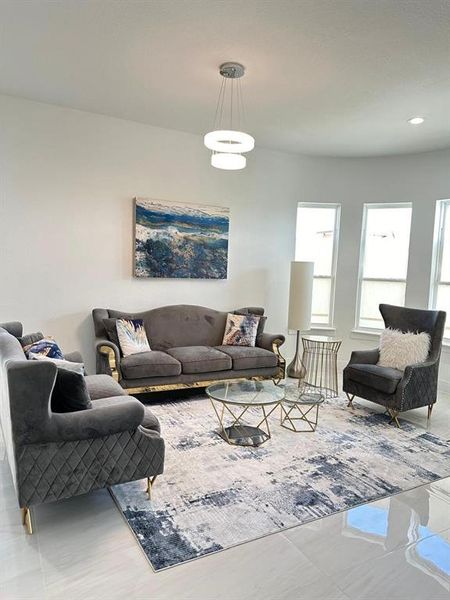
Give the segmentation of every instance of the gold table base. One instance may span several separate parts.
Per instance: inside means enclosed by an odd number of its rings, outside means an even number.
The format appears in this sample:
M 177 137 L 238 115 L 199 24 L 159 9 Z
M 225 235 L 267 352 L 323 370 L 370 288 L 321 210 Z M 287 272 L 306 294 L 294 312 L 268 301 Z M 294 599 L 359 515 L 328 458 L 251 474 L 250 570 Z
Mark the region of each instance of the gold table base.
M 307 404 L 301 404 L 297 403 L 289 404 L 284 404 L 282 401 L 281 406 L 281 413 L 280 424 L 281 426 L 294 432 L 315 432 L 318 424 L 319 407 L 321 403 Z M 308 418 L 308 415 L 315 410 L 315 419 Z
M 271 434 L 268 419 L 271 414 L 278 406 L 279 402 L 270 405 L 264 404 L 241 405 L 231 404 L 234 409 L 239 409 L 238 415 L 231 409 L 229 404 L 219 400 L 215 400 L 210 397 L 210 400 L 219 422 L 220 427 L 217 433 L 228 443 L 232 445 L 249 446 L 257 447 L 264 443 L 271 438 Z M 250 408 L 261 410 L 261 418 L 256 425 L 250 425 L 245 423 L 242 418 L 247 413 Z M 231 416 L 231 424 L 226 425 L 225 418 Z

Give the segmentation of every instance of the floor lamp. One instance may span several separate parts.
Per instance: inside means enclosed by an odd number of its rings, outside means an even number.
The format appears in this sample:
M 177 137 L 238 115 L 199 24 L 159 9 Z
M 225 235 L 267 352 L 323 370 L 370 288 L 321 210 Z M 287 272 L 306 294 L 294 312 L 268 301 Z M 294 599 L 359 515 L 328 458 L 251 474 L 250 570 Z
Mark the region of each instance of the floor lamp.
M 312 294 L 313 284 L 314 262 L 301 262 L 296 261 L 291 262 L 290 283 L 288 324 L 288 330 L 297 330 L 296 346 L 296 350 L 294 358 L 287 368 L 287 376 L 299 379 L 299 388 L 303 388 L 306 371 L 301 359 L 300 342 L 300 337 L 301 331 L 309 330 L 311 322 Z

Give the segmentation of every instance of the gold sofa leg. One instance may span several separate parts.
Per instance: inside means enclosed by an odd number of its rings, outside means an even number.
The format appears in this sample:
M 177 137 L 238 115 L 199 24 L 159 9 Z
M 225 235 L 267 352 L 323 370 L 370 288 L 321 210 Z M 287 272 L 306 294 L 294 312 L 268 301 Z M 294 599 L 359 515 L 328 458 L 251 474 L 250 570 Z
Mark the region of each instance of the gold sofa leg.
M 156 474 L 155 476 L 147 478 L 147 488 L 146 492 L 149 500 L 151 499 L 151 495 L 152 487 L 153 486 L 157 476 Z
M 353 408 L 353 404 L 352 403 L 355 396 L 354 394 L 350 396 L 350 394 L 346 392 L 346 395 L 348 399 L 348 402 L 347 407 Z
M 388 409 L 389 413 L 389 414 L 391 417 L 389 424 L 393 422 L 394 422 L 397 427 L 400 428 L 401 428 L 400 424 L 397 417 L 398 417 L 399 411 L 396 411 L 392 409 Z
M 28 534 L 32 535 L 33 531 L 32 524 L 31 511 L 29 507 L 23 507 L 25 508 L 21 508 L 22 522 L 23 525 L 26 526 Z

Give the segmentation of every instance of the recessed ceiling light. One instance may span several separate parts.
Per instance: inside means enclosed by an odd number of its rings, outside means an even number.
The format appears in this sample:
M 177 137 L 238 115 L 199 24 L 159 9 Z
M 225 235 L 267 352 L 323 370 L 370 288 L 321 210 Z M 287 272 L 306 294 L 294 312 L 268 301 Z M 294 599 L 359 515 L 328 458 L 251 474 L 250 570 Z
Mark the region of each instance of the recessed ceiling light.
M 418 125 L 423 123 L 425 119 L 422 117 L 417 116 L 417 117 L 410 118 L 407 122 L 410 124 L 414 125 Z

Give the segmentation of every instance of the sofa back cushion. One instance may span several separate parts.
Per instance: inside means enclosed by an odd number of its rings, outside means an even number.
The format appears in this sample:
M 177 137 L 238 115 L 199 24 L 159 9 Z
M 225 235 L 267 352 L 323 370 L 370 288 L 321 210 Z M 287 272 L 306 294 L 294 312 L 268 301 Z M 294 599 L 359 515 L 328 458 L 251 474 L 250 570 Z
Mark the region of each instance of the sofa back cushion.
M 175 305 L 162 307 L 139 313 L 127 313 L 110 309 L 108 311 L 108 317 L 115 319 L 122 318 L 143 319 L 149 342 L 152 350 L 163 351 L 173 347 L 194 346 L 216 346 L 221 344 L 225 328 L 227 313 L 199 306 L 189 305 Z

